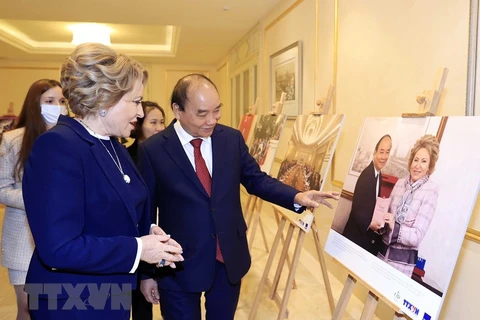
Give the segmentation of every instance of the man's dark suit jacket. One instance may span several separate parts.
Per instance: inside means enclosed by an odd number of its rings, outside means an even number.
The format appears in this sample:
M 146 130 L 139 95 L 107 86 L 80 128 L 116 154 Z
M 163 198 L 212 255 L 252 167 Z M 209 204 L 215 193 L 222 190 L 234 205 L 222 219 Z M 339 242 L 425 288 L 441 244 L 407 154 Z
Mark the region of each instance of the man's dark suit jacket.
M 361 173 L 357 181 L 354 191 L 352 206 L 349 218 L 344 229 L 343 235 L 350 240 L 374 255 L 377 255 L 382 236 L 368 228 L 371 222 L 376 202 L 376 198 L 380 195 L 382 177 L 380 172 L 379 183 L 379 195 L 376 194 L 376 181 L 373 161 Z
M 212 189 L 211 197 L 208 196 L 184 150 L 177 135 L 172 122 L 167 128 L 139 145 L 138 156 L 139 169 L 147 184 L 153 201 L 151 210 L 159 209 L 159 226 L 182 246 L 185 262 L 177 264 L 177 269 L 164 268 L 156 270 L 160 274 L 158 280 L 159 286 L 166 290 L 190 292 L 199 292 L 208 290 L 213 283 L 215 272 L 216 237 L 218 236 L 230 283 L 238 283 L 249 269 L 251 262 L 246 236 L 247 229 L 242 212 L 240 198 L 240 184 L 244 185 L 248 192 L 288 209 L 294 210 L 294 197 L 299 191 L 276 180 L 261 171 L 253 157 L 249 154 L 248 149 L 240 132 L 232 128 L 217 124 L 211 137 L 213 166 Z

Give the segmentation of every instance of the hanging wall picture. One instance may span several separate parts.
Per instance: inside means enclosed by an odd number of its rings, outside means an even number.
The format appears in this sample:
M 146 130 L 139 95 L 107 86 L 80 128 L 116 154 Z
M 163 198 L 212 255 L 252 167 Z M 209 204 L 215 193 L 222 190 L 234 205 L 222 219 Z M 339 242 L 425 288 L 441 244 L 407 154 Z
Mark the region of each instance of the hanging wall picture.
M 286 92 L 286 98 L 283 107 L 283 111 L 289 118 L 294 117 L 302 113 L 302 42 L 298 41 L 269 56 L 270 58 L 270 79 L 271 97 L 270 99 L 271 105 L 280 100 L 282 92 Z

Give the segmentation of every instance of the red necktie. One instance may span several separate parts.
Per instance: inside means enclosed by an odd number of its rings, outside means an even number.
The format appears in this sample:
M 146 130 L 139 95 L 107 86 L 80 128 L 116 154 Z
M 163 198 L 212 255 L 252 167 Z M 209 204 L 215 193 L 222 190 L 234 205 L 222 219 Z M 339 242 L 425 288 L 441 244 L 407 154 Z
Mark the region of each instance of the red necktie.
M 190 142 L 194 148 L 194 158 L 196 173 L 200 181 L 208 195 L 211 196 L 211 177 L 208 170 L 204 159 L 201 153 L 200 147 L 203 140 L 201 139 L 195 139 Z M 216 241 L 216 259 L 220 262 L 224 263 L 223 257 L 220 248 L 218 237 L 217 234 Z

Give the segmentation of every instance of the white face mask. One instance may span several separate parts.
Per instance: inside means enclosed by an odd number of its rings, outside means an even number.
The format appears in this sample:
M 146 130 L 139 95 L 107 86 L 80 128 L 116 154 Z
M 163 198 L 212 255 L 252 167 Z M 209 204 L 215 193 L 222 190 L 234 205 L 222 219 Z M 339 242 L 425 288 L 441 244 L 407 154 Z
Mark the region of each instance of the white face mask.
M 57 122 L 60 115 L 60 114 L 65 115 L 69 114 L 65 106 L 54 105 L 42 104 L 41 107 L 41 113 L 46 123 L 50 125 L 55 125 Z

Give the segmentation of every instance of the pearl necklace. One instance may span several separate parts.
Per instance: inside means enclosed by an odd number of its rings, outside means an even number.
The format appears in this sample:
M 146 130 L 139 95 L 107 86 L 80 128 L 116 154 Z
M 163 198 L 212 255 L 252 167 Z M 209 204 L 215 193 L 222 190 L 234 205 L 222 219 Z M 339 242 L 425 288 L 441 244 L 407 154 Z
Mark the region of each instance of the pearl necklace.
M 120 161 L 112 142 L 110 138 L 109 140 L 112 148 L 116 157 L 117 161 L 115 161 L 115 160 L 111 153 L 99 137 L 98 138 L 99 134 L 95 133 L 87 124 L 80 119 L 76 118 L 84 127 L 95 134 L 94 136 L 96 137 L 105 149 L 112 160 L 122 175 L 123 179 L 128 185 L 131 181 L 130 177 L 126 174 L 124 172 Z

